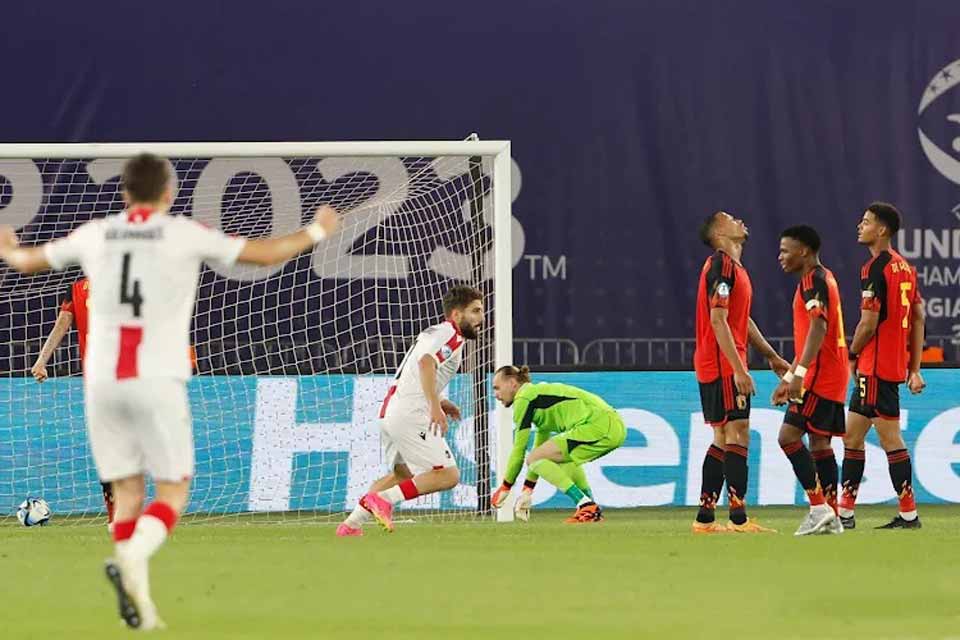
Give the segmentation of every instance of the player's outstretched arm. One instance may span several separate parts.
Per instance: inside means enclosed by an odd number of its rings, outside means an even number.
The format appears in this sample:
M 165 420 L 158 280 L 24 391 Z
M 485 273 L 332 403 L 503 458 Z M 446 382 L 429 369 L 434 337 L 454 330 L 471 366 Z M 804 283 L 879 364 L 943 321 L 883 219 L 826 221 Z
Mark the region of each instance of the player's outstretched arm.
M 530 438 L 532 423 L 532 412 L 528 411 L 529 405 L 529 398 L 525 397 L 514 398 L 513 407 L 513 412 L 515 428 L 514 441 L 503 476 L 501 484 L 491 499 L 494 507 L 498 508 L 503 505 L 522 468 L 526 451 Z
M 72 312 L 60 310 L 54 326 L 50 334 L 45 341 L 36 361 L 31 369 L 31 373 L 38 382 L 44 382 L 47 378 L 46 365 L 52 355 L 59 346 L 72 325 L 73 319 Z
M 314 221 L 306 227 L 294 233 L 275 238 L 255 239 L 247 241 L 237 258 L 238 262 L 263 266 L 267 266 L 284 262 L 311 248 L 316 244 L 332 235 L 340 226 L 340 217 L 336 210 L 326 204 L 317 209 Z
M 777 377 L 782 377 L 790 367 L 790 363 L 780 356 L 765 338 L 752 318 L 748 318 L 748 338 L 751 345 L 755 347 L 768 362 Z
M 0 227 L 0 258 L 13 268 L 22 273 L 31 274 L 50 269 L 51 267 L 44 252 L 43 246 L 25 247 L 19 246 L 19 241 L 14 229 L 6 225 Z

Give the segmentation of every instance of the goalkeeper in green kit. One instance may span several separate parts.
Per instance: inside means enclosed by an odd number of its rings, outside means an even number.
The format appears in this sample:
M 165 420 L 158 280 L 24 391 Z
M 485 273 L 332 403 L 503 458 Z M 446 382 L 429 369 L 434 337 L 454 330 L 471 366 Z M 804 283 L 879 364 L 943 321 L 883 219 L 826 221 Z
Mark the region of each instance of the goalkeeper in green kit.
M 622 445 L 626 436 L 626 427 L 617 412 L 598 396 L 573 386 L 557 383 L 531 383 L 528 367 L 507 365 L 497 370 L 493 380 L 494 396 L 506 407 L 512 407 L 515 430 L 514 443 L 502 484 L 492 496 L 492 505 L 498 508 L 503 505 L 521 469 L 531 431 L 535 432 L 534 448 L 527 457 L 528 473 L 521 495 L 517 498 L 516 513 L 520 519 L 528 519 L 531 495 L 538 477 L 544 478 L 573 500 L 577 508 L 573 516 L 566 519 L 567 523 L 596 523 L 603 519 L 600 507 L 595 503 L 582 466 L 609 453 Z

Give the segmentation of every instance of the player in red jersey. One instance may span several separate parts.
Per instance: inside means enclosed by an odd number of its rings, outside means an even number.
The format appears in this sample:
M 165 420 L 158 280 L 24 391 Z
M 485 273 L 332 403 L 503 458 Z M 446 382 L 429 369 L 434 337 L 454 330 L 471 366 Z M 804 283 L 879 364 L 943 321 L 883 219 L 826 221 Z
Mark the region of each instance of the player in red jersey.
M 861 269 L 861 315 L 849 351 L 850 369 L 855 381 L 846 425 L 845 452 L 842 470 L 842 494 L 840 502 L 840 517 L 845 528 L 855 528 L 854 510 L 857 494 L 864 470 L 864 441 L 871 424 L 875 424 L 881 445 L 887 453 L 890 477 L 899 501 L 899 514 L 882 529 L 921 528 L 913 493 L 911 460 L 901 435 L 899 416 L 899 385 L 905 381 L 913 394 L 921 393 L 926 385 L 919 371 L 924 335 L 925 315 L 914 268 L 890 246 L 892 238 L 901 225 L 901 213 L 892 205 L 876 201 L 867 208 L 858 226 L 858 242 L 869 249 L 871 257 Z
M 77 329 L 81 368 L 83 365 L 86 349 L 88 320 L 87 303 L 89 288 L 88 278 L 83 278 L 70 285 L 65 294 L 54 327 L 46 340 L 36 361 L 31 369 L 31 373 L 36 380 L 42 384 L 48 377 L 46 366 L 72 325 Z M 114 515 L 114 500 L 111 482 L 101 482 L 102 493 L 107 512 L 108 527 L 112 526 Z
M 766 341 L 751 318 L 752 287 L 748 273 L 740 262 L 743 246 L 749 234 L 746 225 L 726 212 L 717 212 L 707 217 L 699 230 L 701 241 L 716 252 L 705 261 L 701 271 L 697 296 L 695 370 L 699 386 L 704 418 L 714 429 L 714 439 L 704 458 L 700 507 L 692 527 L 693 533 L 750 532 L 772 532 L 746 517 L 745 504 L 748 474 L 747 465 L 750 401 L 756 389 L 747 365 L 747 342 L 751 344 L 766 358 L 777 376 L 784 374 L 790 366 Z M 725 478 L 728 486 L 730 521 L 726 528 L 715 521 L 715 509 Z
M 783 271 L 801 276 L 793 300 L 793 315 L 795 358 L 790 370 L 784 376 L 772 396 L 772 403 L 778 406 L 790 403 L 777 439 L 809 499 L 810 512 L 794 534 L 799 536 L 820 533 L 842 533 L 843 529 L 835 511 L 836 502 L 837 468 L 830 442 L 831 437 L 844 435 L 844 403 L 849 379 L 847 353 L 839 288 L 833 274 L 821 264 L 819 257 L 821 241 L 816 230 L 808 226 L 794 226 L 783 231 L 780 238 L 779 260 Z M 802 440 L 805 433 L 809 436 L 809 451 Z

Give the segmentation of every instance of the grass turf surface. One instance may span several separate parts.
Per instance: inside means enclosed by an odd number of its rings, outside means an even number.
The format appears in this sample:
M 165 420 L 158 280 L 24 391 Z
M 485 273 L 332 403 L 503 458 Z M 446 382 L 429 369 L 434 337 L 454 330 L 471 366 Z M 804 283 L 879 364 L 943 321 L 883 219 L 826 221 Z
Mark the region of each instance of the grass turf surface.
M 392 536 L 368 525 L 364 538 L 336 539 L 329 524 L 193 524 L 179 528 L 151 564 L 154 597 L 168 626 L 163 638 L 496 638 L 756 638 L 960 638 L 960 582 L 956 574 L 960 552 L 960 506 L 922 507 L 922 531 L 875 531 L 871 529 L 892 517 L 894 506 L 858 509 L 858 529 L 839 536 L 794 537 L 792 533 L 805 513 L 802 508 L 752 508 L 751 515 L 780 530 L 779 535 L 691 536 L 692 509 L 611 510 L 603 524 L 574 526 L 559 523 L 566 513 L 541 510 L 527 525 L 458 522 L 401 524 Z M 8 638 L 118 638 L 130 635 L 117 617 L 113 595 L 102 575 L 102 561 L 112 551 L 103 526 L 52 526 L 39 529 L 0 525 L 0 610 Z

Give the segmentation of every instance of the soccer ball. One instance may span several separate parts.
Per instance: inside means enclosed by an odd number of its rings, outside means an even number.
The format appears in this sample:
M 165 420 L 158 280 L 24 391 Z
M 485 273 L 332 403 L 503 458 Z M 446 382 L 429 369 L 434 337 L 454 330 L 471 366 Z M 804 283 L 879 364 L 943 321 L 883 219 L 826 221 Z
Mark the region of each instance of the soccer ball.
M 44 499 L 31 497 L 25 500 L 19 507 L 17 513 L 17 518 L 22 525 L 29 527 L 37 525 L 43 526 L 47 524 L 52 516 L 52 512 L 48 504 Z

